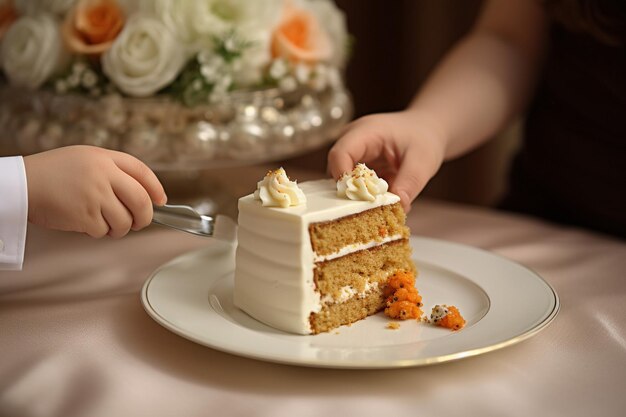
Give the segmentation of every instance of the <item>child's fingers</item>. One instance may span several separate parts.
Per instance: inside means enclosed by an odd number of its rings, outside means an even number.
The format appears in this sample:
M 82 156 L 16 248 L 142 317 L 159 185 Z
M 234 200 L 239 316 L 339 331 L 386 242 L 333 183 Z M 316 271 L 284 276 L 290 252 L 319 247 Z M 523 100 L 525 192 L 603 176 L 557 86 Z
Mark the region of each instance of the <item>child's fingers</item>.
M 355 164 L 359 159 L 354 157 L 350 154 L 349 148 L 346 147 L 344 143 L 339 142 L 333 146 L 329 152 L 327 159 L 328 169 L 332 177 L 337 181 L 343 174 L 352 170 Z
M 139 160 L 131 155 L 120 152 L 112 152 L 112 159 L 119 168 L 137 181 L 147 192 L 152 202 L 158 205 L 166 204 L 167 198 L 163 187 L 154 173 L 149 167 Z
M 117 198 L 112 197 L 101 207 L 102 216 L 109 226 L 108 236 L 115 238 L 120 238 L 126 235 L 130 230 L 133 223 L 133 218 L 127 208 Z
M 423 168 L 418 162 L 420 159 L 419 150 L 415 147 L 409 147 L 402 160 L 403 161 L 391 185 L 390 190 L 401 198 L 401 202 L 406 212 L 410 210 L 410 204 L 423 189 L 430 178 L 425 176 Z
M 115 194 L 119 200 L 127 209 L 131 218 L 131 224 L 130 228 L 133 230 L 138 230 L 143 228 L 150 224 L 153 214 L 152 201 L 146 189 L 133 177 L 123 172 L 117 172 L 111 179 L 111 185 Z
M 96 219 L 90 218 L 87 222 L 82 231 L 88 235 L 94 238 L 101 238 L 105 236 L 109 233 L 110 229 L 109 225 L 104 218 L 101 213 Z
M 328 166 L 330 173 L 335 179 L 339 179 L 344 172 L 350 172 L 358 162 L 368 162 L 376 158 L 382 153 L 384 140 L 381 136 L 374 132 L 368 127 L 368 123 L 364 123 L 360 125 L 356 124 L 353 129 L 348 130 L 344 136 L 340 138 L 336 144 L 330 150 L 328 156 Z

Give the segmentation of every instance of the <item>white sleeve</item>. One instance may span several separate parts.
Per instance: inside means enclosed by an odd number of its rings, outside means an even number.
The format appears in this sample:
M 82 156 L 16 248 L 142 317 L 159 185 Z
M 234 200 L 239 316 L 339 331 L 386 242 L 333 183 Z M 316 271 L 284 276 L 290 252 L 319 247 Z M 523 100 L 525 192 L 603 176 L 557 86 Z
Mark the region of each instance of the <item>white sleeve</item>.
M 26 236 L 28 207 L 27 181 L 23 159 L 20 155 L 16 157 L 0 157 L 0 270 L 22 270 Z

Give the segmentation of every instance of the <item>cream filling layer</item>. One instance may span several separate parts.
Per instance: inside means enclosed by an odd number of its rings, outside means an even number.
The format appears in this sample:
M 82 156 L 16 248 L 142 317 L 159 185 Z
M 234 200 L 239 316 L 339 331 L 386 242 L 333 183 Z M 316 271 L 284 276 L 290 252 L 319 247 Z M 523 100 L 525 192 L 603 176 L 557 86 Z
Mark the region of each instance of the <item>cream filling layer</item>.
M 328 305 L 340 303 L 343 303 L 356 296 L 356 298 L 363 298 L 373 291 L 379 291 L 379 282 L 367 282 L 363 291 L 359 292 L 351 286 L 345 286 L 340 289 L 340 294 L 338 297 L 334 297 L 328 294 L 321 298 L 321 304 Z
M 349 245 L 342 248 L 338 251 L 327 255 L 319 255 L 316 253 L 314 253 L 314 263 L 323 262 L 335 259 L 356 252 L 363 250 L 369 249 L 386 243 L 398 240 L 403 239 L 403 235 L 398 234 L 396 235 L 388 236 L 380 240 L 375 240 L 365 243 L 361 243 Z

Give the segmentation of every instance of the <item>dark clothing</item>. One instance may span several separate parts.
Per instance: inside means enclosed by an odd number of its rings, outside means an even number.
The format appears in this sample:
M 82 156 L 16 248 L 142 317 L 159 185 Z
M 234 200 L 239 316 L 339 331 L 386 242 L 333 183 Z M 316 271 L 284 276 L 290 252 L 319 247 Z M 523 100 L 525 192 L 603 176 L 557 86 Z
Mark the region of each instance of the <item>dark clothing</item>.
M 542 79 L 530 108 L 524 128 L 523 145 L 512 166 L 509 192 L 502 204 L 503 208 L 539 216 L 561 223 L 571 224 L 626 238 L 626 47 L 602 44 L 589 35 L 570 32 L 554 23 L 551 32 L 551 42 Z

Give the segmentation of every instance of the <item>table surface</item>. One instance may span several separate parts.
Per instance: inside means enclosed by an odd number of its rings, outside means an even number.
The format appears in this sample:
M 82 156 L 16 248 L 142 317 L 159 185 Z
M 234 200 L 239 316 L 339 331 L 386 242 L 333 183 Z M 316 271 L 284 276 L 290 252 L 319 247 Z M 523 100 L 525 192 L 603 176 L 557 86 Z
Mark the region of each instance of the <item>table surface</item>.
M 538 335 L 519 344 L 476 357 L 433 366 L 393 370 L 363 371 L 306 368 L 262 362 L 222 353 L 181 338 L 158 325 L 143 310 L 139 296 L 142 285 L 153 270 L 174 257 L 209 244 L 207 240 L 156 226 L 118 240 L 94 240 L 82 235 L 49 231 L 29 226 L 25 267 L 22 272 L 0 272 L 0 416 L 289 416 L 349 415 L 369 416 L 392 415 L 472 415 L 555 416 L 623 415 L 626 405 L 626 243 L 578 229 L 560 227 L 533 219 L 480 208 L 419 199 L 407 218 L 413 234 L 467 244 L 491 251 L 534 269 L 558 291 L 562 306 L 557 319 Z

